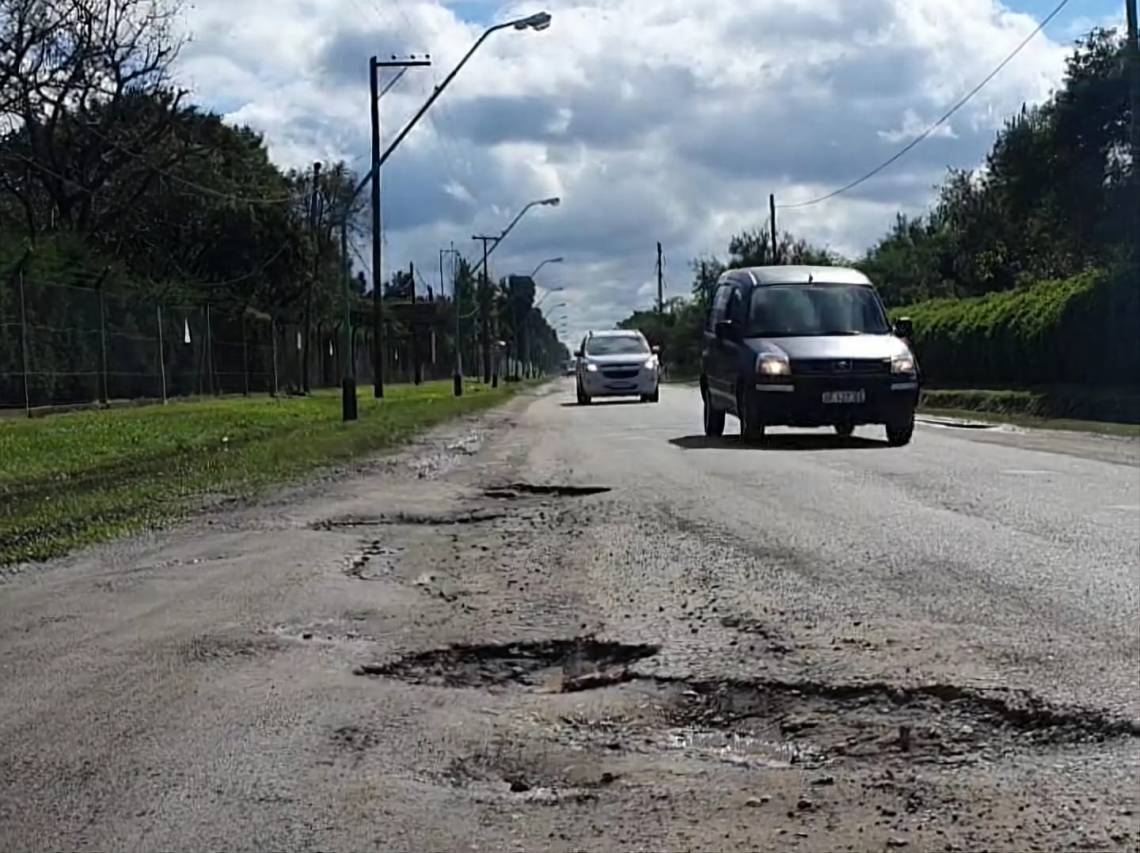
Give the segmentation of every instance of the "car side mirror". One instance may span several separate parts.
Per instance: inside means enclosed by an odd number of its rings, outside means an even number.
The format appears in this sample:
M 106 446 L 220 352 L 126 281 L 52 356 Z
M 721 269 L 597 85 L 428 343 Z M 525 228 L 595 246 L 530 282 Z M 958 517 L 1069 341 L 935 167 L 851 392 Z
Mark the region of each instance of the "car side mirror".
M 901 317 L 894 321 L 894 334 L 898 337 L 906 339 L 911 339 L 913 335 L 913 322 L 911 318 L 907 317 Z
M 715 325 L 715 334 L 718 340 L 732 340 L 735 336 L 735 330 L 733 321 L 729 320 L 720 320 Z
M 584 354 L 582 350 L 576 350 L 573 354 L 575 358 L 579 358 L 579 359 L 584 357 Z

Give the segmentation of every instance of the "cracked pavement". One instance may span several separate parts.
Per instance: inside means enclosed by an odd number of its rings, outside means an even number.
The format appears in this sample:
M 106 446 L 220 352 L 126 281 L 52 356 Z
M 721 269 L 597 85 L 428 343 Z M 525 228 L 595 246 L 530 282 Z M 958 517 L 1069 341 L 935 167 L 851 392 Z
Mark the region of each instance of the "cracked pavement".
M 257 503 L 209 512 L 180 527 L 0 574 L 0 850 L 241 850 L 1136 850 L 1140 835 L 1140 444 L 1078 434 L 920 424 L 912 447 L 890 450 L 870 428 L 845 441 L 823 432 L 779 431 L 760 449 L 700 436 L 700 401 L 694 388 L 665 387 L 660 405 L 571 405 L 572 388 L 561 383 L 482 416 L 442 427 L 399 453 L 328 472 Z

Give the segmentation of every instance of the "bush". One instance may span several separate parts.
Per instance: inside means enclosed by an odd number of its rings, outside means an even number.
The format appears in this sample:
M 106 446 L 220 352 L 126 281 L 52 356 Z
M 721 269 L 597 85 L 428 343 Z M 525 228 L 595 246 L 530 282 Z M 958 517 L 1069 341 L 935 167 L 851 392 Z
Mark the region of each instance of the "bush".
M 1067 279 L 1044 281 L 1022 289 L 988 294 L 977 298 L 935 300 L 892 311 L 892 316 L 910 316 L 914 323 L 914 343 L 926 380 L 932 384 L 982 387 L 1027 386 L 1061 383 L 1107 386 L 1135 385 L 1140 377 L 1140 345 L 1136 334 L 1140 326 L 1140 282 L 1135 270 L 1110 274 L 1095 270 Z

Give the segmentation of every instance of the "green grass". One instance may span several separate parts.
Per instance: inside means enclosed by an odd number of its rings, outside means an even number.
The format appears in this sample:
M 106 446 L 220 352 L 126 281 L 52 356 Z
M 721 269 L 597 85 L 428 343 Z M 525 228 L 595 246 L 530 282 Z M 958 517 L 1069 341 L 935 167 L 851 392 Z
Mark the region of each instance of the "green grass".
M 183 516 L 211 497 L 247 497 L 320 466 L 395 446 L 423 430 L 459 414 L 483 410 L 510 397 L 519 387 L 492 388 L 469 383 L 462 398 L 453 397 L 450 381 L 419 386 L 388 386 L 384 401 L 374 400 L 368 388 L 359 389 L 359 422 L 341 423 L 339 391 L 320 392 L 308 398 L 265 398 L 206 400 L 148 407 L 64 414 L 43 419 L 0 419 L 0 564 L 48 559 L 87 544 L 162 525 Z

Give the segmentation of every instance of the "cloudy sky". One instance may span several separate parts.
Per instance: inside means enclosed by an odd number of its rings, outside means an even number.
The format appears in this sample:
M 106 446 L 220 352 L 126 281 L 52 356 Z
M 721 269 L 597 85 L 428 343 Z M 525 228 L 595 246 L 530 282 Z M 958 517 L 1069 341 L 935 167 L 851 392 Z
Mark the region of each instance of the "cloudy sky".
M 653 300 L 655 242 L 665 244 L 667 296 L 688 294 L 692 257 L 724 253 L 731 234 L 766 223 L 768 192 L 787 204 L 814 198 L 864 173 L 900 148 L 992 70 L 1059 0 L 510 0 L 193 0 L 184 17 L 193 39 L 181 58 L 180 77 L 200 102 L 264 133 L 273 158 L 284 167 L 343 157 L 363 174 L 368 150 L 368 56 L 430 52 L 434 67 L 410 70 L 383 100 L 383 132 L 390 140 L 488 24 L 547 9 L 554 22 L 544 33 L 505 31 L 492 35 L 384 168 L 385 272 L 412 262 L 438 280 L 438 247 L 451 245 L 474 255 L 473 233 L 497 233 L 528 200 L 558 195 L 561 207 L 534 209 L 494 256 L 493 274 L 528 273 L 542 259 L 561 255 L 566 261 L 539 274 L 539 285 L 566 288 L 546 305 L 565 304 L 570 336 L 611 324 Z M 921 146 L 878 178 L 831 202 L 781 213 L 781 227 L 854 257 L 887 228 L 897 211 L 921 212 L 946 168 L 979 165 L 1005 115 L 1046 96 L 1059 79 L 1070 41 L 1094 25 L 1123 20 L 1122 0 L 1072 0 L 1059 17 L 971 103 Z

